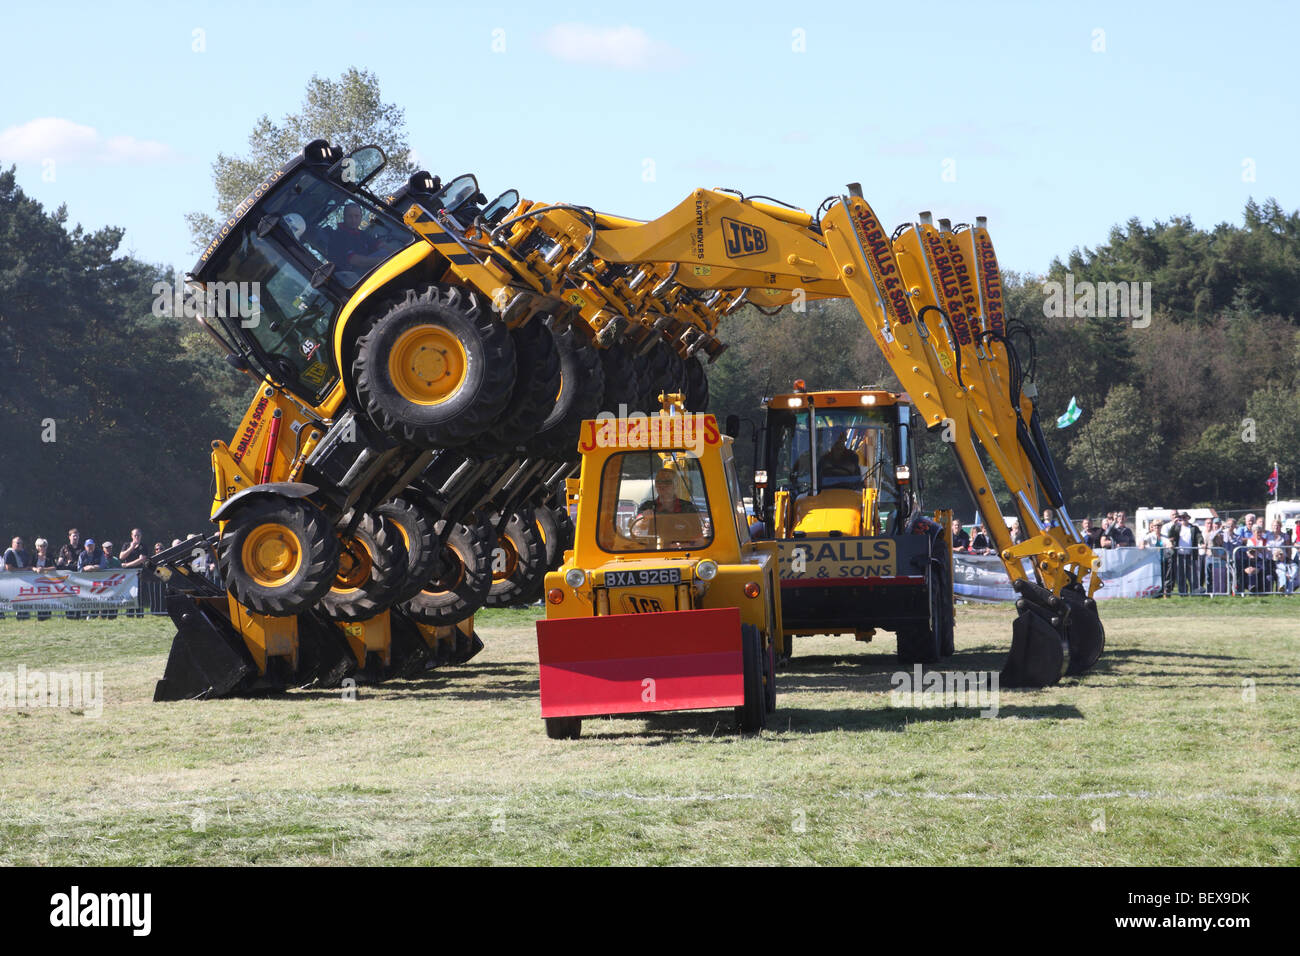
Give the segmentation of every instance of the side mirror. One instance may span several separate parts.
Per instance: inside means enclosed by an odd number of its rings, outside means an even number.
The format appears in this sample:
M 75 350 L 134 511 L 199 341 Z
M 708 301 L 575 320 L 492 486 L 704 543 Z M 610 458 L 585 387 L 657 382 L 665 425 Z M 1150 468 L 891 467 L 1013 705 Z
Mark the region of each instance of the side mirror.
M 504 192 L 493 200 L 485 209 L 482 216 L 487 225 L 494 226 L 503 221 L 507 214 L 520 203 L 520 196 L 517 190 L 511 189 Z
M 728 436 L 734 438 L 738 436 L 740 425 L 740 417 L 736 414 L 731 414 L 726 417 L 723 432 Z
M 386 164 L 386 157 L 381 148 L 373 145 L 360 147 L 337 162 L 329 171 L 330 177 L 336 179 L 348 188 L 357 188 L 362 186 L 380 172 Z

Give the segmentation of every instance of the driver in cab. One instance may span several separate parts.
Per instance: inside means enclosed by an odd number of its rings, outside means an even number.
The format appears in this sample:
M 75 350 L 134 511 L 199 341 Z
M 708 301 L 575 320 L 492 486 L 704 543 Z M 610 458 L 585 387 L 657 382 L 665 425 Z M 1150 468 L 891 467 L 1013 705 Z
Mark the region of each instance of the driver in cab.
M 376 231 L 361 229 L 362 215 L 361 207 L 355 203 L 349 203 L 344 207 L 342 223 L 335 228 L 330 244 L 330 257 L 337 266 L 361 272 L 369 271 L 383 259 L 383 254 L 377 254 L 381 241 Z
M 702 529 L 698 515 L 698 510 L 692 502 L 678 496 L 676 474 L 670 467 L 663 467 L 656 473 L 654 481 L 655 495 L 640 504 L 630 529 L 633 537 L 667 537 L 693 539 L 700 537 Z M 669 515 L 693 515 L 687 519 L 670 519 Z

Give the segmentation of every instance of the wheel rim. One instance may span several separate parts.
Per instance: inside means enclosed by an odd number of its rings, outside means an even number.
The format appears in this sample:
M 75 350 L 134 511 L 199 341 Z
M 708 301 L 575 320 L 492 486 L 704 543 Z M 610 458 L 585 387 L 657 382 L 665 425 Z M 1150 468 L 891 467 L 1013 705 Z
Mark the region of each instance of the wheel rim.
M 455 590 L 465 579 L 466 564 L 464 558 L 455 547 L 450 545 L 443 548 L 442 561 L 443 574 L 432 582 L 436 587 L 425 589 L 428 593 L 442 593 Z
M 339 568 L 333 588 L 334 591 L 354 591 L 364 586 L 370 579 L 373 567 L 373 559 L 367 547 L 356 538 L 342 539 L 339 563 Z
M 257 585 L 265 587 L 278 587 L 293 579 L 301 567 L 303 559 L 303 549 L 297 534 L 287 526 L 277 523 L 268 523 L 256 527 L 246 536 L 241 549 L 241 559 L 244 569 Z
M 493 567 L 493 581 L 497 582 L 509 579 L 514 575 L 519 563 L 518 551 L 513 541 L 507 536 L 499 539 L 499 547 L 503 550 L 505 559 L 505 568 L 499 572 Z
M 468 363 L 464 347 L 457 337 L 444 327 L 433 325 L 420 325 L 402 333 L 394 344 L 388 359 L 389 375 L 394 387 L 403 399 L 414 404 L 430 406 L 444 403 L 457 392 L 465 381 Z

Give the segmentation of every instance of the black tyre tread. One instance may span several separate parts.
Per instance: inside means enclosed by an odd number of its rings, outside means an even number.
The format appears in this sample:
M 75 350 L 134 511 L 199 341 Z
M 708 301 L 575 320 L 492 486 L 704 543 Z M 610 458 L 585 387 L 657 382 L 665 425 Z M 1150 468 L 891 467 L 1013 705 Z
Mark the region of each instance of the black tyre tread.
M 647 411 L 642 406 L 643 392 L 637 371 L 637 363 L 624 347 L 617 345 L 600 350 L 605 387 L 601 410 L 620 415 L 620 406 L 626 406 L 626 412 Z
M 516 379 L 509 402 L 494 422 L 481 444 L 474 444 L 485 449 L 505 450 L 525 443 L 538 433 L 554 408 L 560 387 L 561 373 L 560 358 L 551 329 L 537 317 L 524 326 L 511 332 L 516 358 Z
M 229 518 L 221 539 L 218 558 L 222 579 L 237 601 L 252 611 L 272 616 L 293 616 L 315 606 L 330 589 L 337 571 L 340 545 L 327 518 L 317 507 L 302 499 L 276 498 L 255 498 Z M 269 591 L 249 579 L 238 560 L 243 538 L 256 526 L 274 521 L 293 529 L 309 558 L 289 585 Z
M 745 703 L 736 709 L 737 720 L 743 733 L 754 733 L 762 730 L 766 725 L 766 697 L 762 681 L 762 652 L 761 635 L 753 624 L 742 624 L 741 629 L 744 694 Z
M 710 397 L 709 384 L 704 364 L 692 357 L 684 360 L 686 373 L 685 388 L 685 404 L 688 411 L 703 413 L 708 411 Z
M 407 601 L 420 591 L 428 582 L 437 563 L 436 513 L 421 499 L 410 493 L 391 500 L 377 508 L 375 513 L 394 523 L 402 534 L 408 557 L 406 579 L 396 598 L 398 603 Z
M 494 541 L 490 527 L 484 521 L 475 524 L 457 523 L 448 534 L 447 544 L 460 558 L 464 573 L 460 581 L 452 588 L 437 588 L 438 581 L 432 582 L 409 600 L 402 604 L 402 609 L 409 615 L 425 624 L 444 625 L 456 624 L 466 619 L 482 607 L 491 583 L 491 553 Z M 435 530 L 440 536 L 445 528 L 445 520 L 440 520 L 435 526 Z
M 545 545 L 538 529 L 533 508 L 523 508 L 511 515 L 505 527 L 504 534 L 514 546 L 518 557 L 515 570 L 510 576 L 492 582 L 484 602 L 487 607 L 512 607 L 530 604 L 535 598 L 531 597 L 539 580 L 543 581 L 547 570 Z M 497 520 L 495 516 L 492 523 L 495 527 Z
M 642 403 L 647 413 L 653 413 L 661 408 L 659 393 L 683 391 L 685 383 L 685 367 L 680 358 L 667 342 L 659 340 L 649 350 L 639 357 L 638 366 L 638 375 L 643 391 Z
M 459 287 L 430 285 L 421 292 L 411 288 L 385 302 L 386 310 L 356 342 L 353 365 L 358 403 L 383 432 L 421 447 L 454 447 L 468 442 L 484 433 L 508 403 L 515 378 L 514 346 L 506 326 L 484 305 L 476 293 Z M 410 316 L 436 319 L 459 334 L 471 362 L 469 380 L 457 396 L 408 416 L 398 413 L 404 404 L 388 381 L 386 364 L 371 353 L 391 330 L 414 320 Z
M 562 381 L 556 403 L 538 431 L 537 437 L 529 446 L 534 453 L 550 457 L 568 458 L 575 457 L 581 421 L 597 416 L 604 397 L 604 377 L 599 352 L 569 326 L 554 337 L 561 364 Z
M 359 588 L 343 591 L 332 588 L 323 596 L 320 603 L 323 611 L 334 620 L 349 621 L 367 620 L 387 609 L 395 603 L 407 578 L 408 557 L 403 538 L 395 524 L 385 517 L 365 513 L 358 523 L 353 535 L 370 554 L 372 565 L 368 581 Z
M 545 562 L 547 570 L 556 570 L 562 563 L 565 549 L 562 529 L 555 513 L 550 507 L 541 507 L 534 509 L 536 522 L 543 540 L 545 552 Z

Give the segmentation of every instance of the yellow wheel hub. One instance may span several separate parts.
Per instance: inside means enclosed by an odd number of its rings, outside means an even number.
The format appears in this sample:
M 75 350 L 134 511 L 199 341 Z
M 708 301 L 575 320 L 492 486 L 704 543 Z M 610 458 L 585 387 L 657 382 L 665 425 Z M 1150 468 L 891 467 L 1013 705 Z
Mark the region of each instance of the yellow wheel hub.
M 363 543 L 356 539 L 343 539 L 340 553 L 339 568 L 333 587 L 335 591 L 355 590 L 365 585 L 370 577 L 374 561 L 369 551 Z
M 460 388 L 465 380 L 468 363 L 464 345 L 447 328 L 434 325 L 420 325 L 401 334 L 393 346 L 388 362 L 390 379 L 398 393 L 407 401 L 419 405 L 437 405 L 451 398 Z
M 499 581 L 506 580 L 514 575 L 518 567 L 519 557 L 517 549 L 513 541 L 508 537 L 501 537 L 498 542 L 504 553 L 504 569 L 499 571 L 495 569 L 495 561 L 494 559 L 493 581 Z
M 278 587 L 293 579 L 301 567 L 303 560 L 303 549 L 297 535 L 289 527 L 276 523 L 268 523 L 255 528 L 246 536 L 241 549 L 241 559 L 245 572 L 261 587 Z

